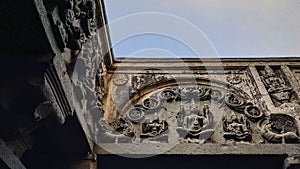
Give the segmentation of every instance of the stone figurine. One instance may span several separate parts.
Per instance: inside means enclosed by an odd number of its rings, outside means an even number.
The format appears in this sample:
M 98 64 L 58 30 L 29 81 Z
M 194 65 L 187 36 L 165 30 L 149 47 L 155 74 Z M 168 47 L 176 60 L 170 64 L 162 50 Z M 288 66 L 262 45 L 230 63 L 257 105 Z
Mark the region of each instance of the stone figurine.
M 208 105 L 204 105 L 204 107 L 202 113 L 199 109 L 197 103 L 196 105 L 194 101 L 193 100 L 189 110 L 184 118 L 182 125 L 182 128 L 180 125 L 177 129 L 177 131 L 180 137 L 184 139 L 184 141 L 195 143 L 205 142 L 204 141 L 213 133 L 213 129 L 209 128 L 212 121 L 213 116 L 212 116 L 210 111 Z
M 281 76 L 276 74 L 272 68 L 270 66 L 266 65 L 264 69 L 265 70 L 260 71 L 261 77 L 265 86 L 266 86 L 267 90 L 271 97 L 274 102 L 275 106 L 280 106 L 281 104 L 290 102 L 292 94 L 292 88 L 288 86 L 285 81 Z
M 223 136 L 226 140 L 245 141 L 251 141 L 252 139 L 252 137 L 250 133 L 250 125 L 246 118 L 245 119 L 244 115 L 241 115 L 240 118 L 233 112 L 229 119 L 225 115 L 223 118 L 223 128 L 225 132 L 223 135 Z
M 168 129 L 168 123 L 164 120 L 160 120 L 160 119 L 157 113 L 154 113 L 153 118 L 150 120 L 146 120 L 142 125 L 142 134 L 139 136 L 142 138 L 149 138 L 149 140 L 155 141 L 153 140 L 160 141 L 167 141 L 168 137 L 168 133 L 167 135 L 166 132 Z

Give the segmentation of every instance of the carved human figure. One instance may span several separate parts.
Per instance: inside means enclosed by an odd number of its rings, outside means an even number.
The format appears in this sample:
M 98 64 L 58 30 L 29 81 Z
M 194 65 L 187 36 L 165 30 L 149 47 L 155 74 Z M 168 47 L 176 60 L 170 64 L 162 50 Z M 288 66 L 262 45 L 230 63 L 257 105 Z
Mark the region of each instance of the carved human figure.
M 226 140 L 232 139 L 236 141 L 251 141 L 252 139 L 252 137 L 250 133 L 250 128 L 249 123 L 243 115 L 239 118 L 238 117 L 233 111 L 232 114 L 228 120 L 226 116 L 223 117 L 223 128 L 225 132 L 224 135 L 223 135 Z
M 163 133 L 168 130 L 168 123 L 164 120 L 160 120 L 158 114 L 156 113 L 154 113 L 153 118 L 150 120 L 149 120 L 142 124 L 142 134 L 140 136 L 141 138 L 156 137 L 156 139 L 162 139 L 163 136 L 165 140 L 167 138 L 167 134 Z
M 289 102 L 291 98 L 292 92 L 292 88 L 287 85 L 283 78 L 277 75 L 276 74 L 270 66 L 266 65 L 264 69 L 260 72 L 262 76 L 261 76 L 264 83 L 267 89 L 275 104 L 275 106 L 280 106 L 281 104 Z
M 183 124 L 177 128 L 177 131 L 182 139 L 183 137 L 185 141 L 190 142 L 198 143 L 203 142 L 212 134 L 213 130 L 209 129 L 209 125 L 212 120 L 207 117 L 210 113 L 208 105 L 204 105 L 203 111 L 201 113 L 198 108 L 198 105 L 195 104 L 193 100 L 192 101 L 192 105 L 191 103 L 190 109 L 187 113 L 187 114 L 184 118 Z M 210 115 L 209 115 L 212 118 L 214 118 Z

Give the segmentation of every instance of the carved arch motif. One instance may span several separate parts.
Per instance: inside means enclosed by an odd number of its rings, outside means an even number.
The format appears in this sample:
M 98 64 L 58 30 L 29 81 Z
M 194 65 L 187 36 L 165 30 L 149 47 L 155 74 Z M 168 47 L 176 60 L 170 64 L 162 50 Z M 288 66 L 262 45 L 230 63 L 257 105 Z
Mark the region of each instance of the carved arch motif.
M 214 134 L 214 129 L 220 120 L 223 113 L 229 115 L 233 112 L 245 116 L 245 120 L 249 120 L 255 122 L 263 117 L 264 115 L 260 108 L 252 103 L 250 96 L 241 90 L 231 86 L 229 90 L 227 84 L 215 81 L 211 82 L 207 79 L 197 79 L 197 85 L 193 84 L 185 83 L 181 85 L 176 84 L 174 80 L 168 79 L 170 80 L 165 79 L 162 86 L 156 85 L 153 88 L 152 85 L 144 86 L 139 92 L 132 95 L 131 96 L 129 101 L 119 113 L 119 115 L 127 119 L 132 123 L 136 131 L 135 138 L 140 138 L 142 142 L 145 140 L 170 142 L 170 137 L 174 139 L 174 133 L 177 135 L 178 139 L 183 141 L 197 143 L 203 142 L 209 139 Z M 250 141 L 251 135 L 250 128 L 246 141 Z M 190 122 L 192 119 L 196 119 L 195 123 Z M 247 121 L 247 127 L 249 126 Z

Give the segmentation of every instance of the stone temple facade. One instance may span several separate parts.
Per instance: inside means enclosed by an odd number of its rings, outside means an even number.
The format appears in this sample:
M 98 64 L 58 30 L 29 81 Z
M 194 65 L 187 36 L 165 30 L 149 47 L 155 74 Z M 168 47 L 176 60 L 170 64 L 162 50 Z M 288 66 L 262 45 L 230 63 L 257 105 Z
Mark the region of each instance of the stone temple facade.
M 112 53 L 103 2 L 99 0 L 34 0 L 27 2 L 5 1 L 0 4 L 4 38 L 1 42 L 1 62 L 2 81 L 0 89 L 0 169 L 38 169 L 42 168 L 77 169 L 115 168 L 119 167 L 132 168 L 220 168 L 274 168 L 295 169 L 300 167 L 300 58 L 247 59 L 115 59 Z

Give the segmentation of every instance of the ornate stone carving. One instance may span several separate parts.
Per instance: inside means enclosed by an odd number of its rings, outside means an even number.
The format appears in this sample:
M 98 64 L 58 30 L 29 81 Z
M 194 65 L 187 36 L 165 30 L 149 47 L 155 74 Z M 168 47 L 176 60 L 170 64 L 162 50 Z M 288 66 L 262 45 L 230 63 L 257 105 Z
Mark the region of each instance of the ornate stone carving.
M 226 105 L 235 110 L 239 112 L 243 112 L 244 110 L 247 105 L 248 104 L 246 99 L 233 93 L 228 93 L 225 98 L 225 101 Z
M 239 84 L 243 81 L 242 77 L 237 73 L 239 73 L 238 71 L 232 72 L 234 71 L 229 71 L 227 76 L 226 79 L 229 83 L 235 85 Z
M 147 70 L 146 74 L 136 75 L 132 76 L 131 79 L 131 96 L 132 96 L 136 93 L 142 89 L 147 86 L 153 85 L 159 82 L 167 81 L 169 79 L 163 75 L 155 74 L 151 73 L 148 71 Z
M 185 87 L 187 88 L 182 88 L 181 91 L 180 99 L 183 101 L 199 100 L 202 101 L 200 100 L 205 100 L 210 98 L 211 90 L 210 88 L 206 87 Z
M 185 113 L 185 111 L 183 107 L 181 107 L 181 109 L 178 113 L 178 118 L 177 120 L 178 124 L 177 131 L 181 138 L 184 138 L 184 141 L 196 143 L 204 142 L 206 140 L 211 136 L 214 130 L 210 128 L 212 123 L 213 123 L 213 116 L 209 109 L 209 107 L 206 103 L 203 108 L 203 112 L 199 111 L 198 105 L 193 101 L 190 107 L 190 110 Z
M 183 105 L 180 105 L 180 109 L 176 116 L 177 122 L 177 126 L 179 127 L 183 127 L 184 119 L 186 115 L 186 112 Z
M 160 120 L 160 119 L 157 113 L 154 113 L 153 118 L 150 120 L 146 120 L 142 125 L 142 134 L 139 136 L 142 138 L 149 138 L 151 141 L 156 140 L 163 141 L 167 141 L 168 139 L 168 135 L 169 134 L 165 133 L 168 129 L 168 123 L 164 120 Z
M 293 91 L 291 87 L 287 84 L 280 71 L 275 72 L 270 66 L 266 65 L 264 69 L 260 71 L 261 78 L 263 82 L 267 89 L 267 90 L 275 105 L 276 106 L 280 106 L 281 104 L 291 102 L 292 95 Z
M 58 34 L 57 38 L 60 43 L 61 50 L 66 47 L 72 50 L 81 50 L 83 44 L 86 38 L 90 38 L 93 33 L 96 32 L 96 20 L 95 22 L 96 14 L 96 5 L 94 0 L 67 0 L 64 5 L 60 6 L 58 10 L 60 20 L 54 19 L 54 23 L 56 27 L 56 31 Z
M 135 132 L 132 124 L 125 118 L 124 118 L 121 117 L 116 120 L 110 123 L 109 123 L 112 128 L 116 131 L 124 135 L 125 136 L 129 137 L 133 137 L 135 134 Z
M 223 136 L 223 134 L 219 135 L 221 129 L 216 127 L 217 121 L 222 119 L 222 115 L 211 112 L 222 108 L 227 114 L 233 111 L 238 114 L 234 116 L 226 117 L 223 120 L 226 140 L 245 141 L 252 141 L 252 130 L 250 130 L 250 123 L 256 122 L 265 116 L 264 112 L 256 104 L 252 103 L 251 97 L 240 89 L 233 87 L 229 89 L 218 86 L 214 87 L 203 85 L 192 86 L 186 85 L 181 86 L 174 86 L 166 88 L 154 90 L 153 92 L 149 92 L 145 91 L 145 95 L 133 98 L 126 104 L 121 113 L 125 117 L 132 123 L 135 133 L 135 138 L 136 142 L 140 138 L 142 142 L 153 141 L 177 141 L 178 139 L 184 142 L 197 143 L 201 143 L 212 140 Z M 219 132 L 215 133 L 216 129 Z M 210 137 L 215 134 L 216 136 Z
M 168 101 L 166 102 L 171 102 L 177 98 L 178 94 L 173 90 L 169 89 L 166 89 L 164 90 L 160 93 L 160 97 L 164 100 Z
M 142 106 L 136 106 L 130 110 L 127 114 L 127 117 L 131 122 L 136 123 L 141 122 L 144 118 L 145 117 L 144 114 L 144 110 L 140 107 Z
M 265 141 L 272 143 L 300 143 L 299 130 L 297 126 L 297 121 L 292 117 L 288 115 L 284 114 L 271 114 L 271 116 L 262 120 L 258 123 L 258 128 L 260 129 L 262 137 L 263 137 Z
M 223 128 L 225 132 L 223 135 L 223 137 L 227 140 L 232 139 L 236 141 L 251 141 L 252 139 L 252 137 L 250 131 L 250 125 L 246 118 L 245 119 L 244 115 L 240 115 L 240 117 L 233 112 L 232 111 L 232 115 L 229 118 L 225 116 L 223 118 Z
M 109 123 L 102 119 L 99 119 L 98 123 L 99 127 L 97 133 L 97 142 L 100 143 L 125 143 L 132 142 L 132 141 L 135 136 L 135 132 L 133 127 L 131 123 L 129 122 L 124 118 L 120 118 L 118 119 L 110 123 Z
M 152 97 L 150 97 L 146 99 L 143 101 L 143 106 L 145 110 L 148 110 L 145 112 L 149 113 L 152 112 L 156 110 L 160 107 L 161 103 L 161 102 L 158 98 Z
M 114 74 L 113 77 L 113 83 L 118 86 L 124 85 L 128 82 L 129 78 L 128 80 L 128 75 L 126 74 Z
M 264 114 L 258 106 L 250 105 L 249 105 L 245 107 L 244 112 L 245 116 L 252 121 L 256 122 L 262 118 L 263 118 Z

